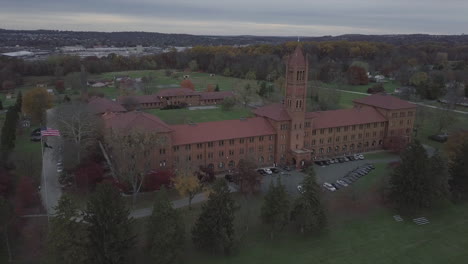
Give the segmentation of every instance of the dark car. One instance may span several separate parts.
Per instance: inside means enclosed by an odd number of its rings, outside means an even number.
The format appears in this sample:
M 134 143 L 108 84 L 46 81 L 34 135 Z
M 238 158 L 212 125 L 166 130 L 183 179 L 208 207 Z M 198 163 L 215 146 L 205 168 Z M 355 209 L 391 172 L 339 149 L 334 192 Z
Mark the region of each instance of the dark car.
M 39 135 L 40 137 L 41 133 L 41 129 L 39 128 L 34 129 L 31 133 L 30 136 L 38 136 Z
M 322 166 L 322 162 L 320 161 L 315 161 L 314 163 L 319 166 Z
M 443 143 L 447 141 L 448 139 L 448 135 L 446 134 L 442 134 L 440 135 L 432 135 L 428 137 L 430 139 L 434 141 L 440 142 Z
M 41 140 L 41 138 L 40 133 L 38 136 L 34 135 L 36 136 L 31 136 L 30 139 L 31 141 L 36 142 L 42 141 Z
M 276 168 L 270 168 L 270 169 L 274 174 L 275 172 L 275 174 L 280 172 L 280 170 Z
M 339 186 L 341 185 L 335 183 L 331 183 L 332 186 L 335 187 L 336 190 L 338 190 L 343 186 Z
M 353 183 L 353 181 L 348 178 L 344 177 L 343 179 L 342 177 L 342 180 L 349 184 Z
M 226 173 L 225 178 L 228 182 L 234 182 L 234 178 L 233 175 L 229 174 L 227 174 Z
M 266 172 L 262 169 L 258 169 L 257 172 L 262 175 L 266 175 Z
M 285 166 L 282 168 L 286 171 L 291 171 L 292 170 L 289 166 Z
M 327 165 L 330 165 L 332 163 L 328 160 L 324 160 L 326 161 L 322 161 Z
M 354 161 L 355 160 L 354 156 L 347 156 L 347 157 L 350 161 Z
M 340 163 L 344 163 L 345 162 L 344 158 L 340 157 L 338 159 L 339 164 Z

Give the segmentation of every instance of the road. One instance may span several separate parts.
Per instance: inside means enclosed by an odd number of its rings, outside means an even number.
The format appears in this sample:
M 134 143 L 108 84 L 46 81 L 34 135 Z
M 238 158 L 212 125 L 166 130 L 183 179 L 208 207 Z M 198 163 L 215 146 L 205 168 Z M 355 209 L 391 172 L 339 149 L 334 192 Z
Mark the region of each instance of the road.
M 44 208 L 46 208 L 48 215 L 52 215 L 55 213 L 55 209 L 62 194 L 61 186 L 58 181 L 57 162 L 60 155 L 59 151 L 59 147 L 62 145 L 62 141 L 61 137 L 43 137 L 47 144 L 53 148 L 44 148 L 43 155 L 42 166 L 41 189 L 41 196 Z M 54 108 L 47 110 L 46 114 L 47 118 L 47 127 L 50 128 L 56 129 L 56 128 L 51 120 L 53 120 Z
M 414 102 L 410 101 L 411 103 L 422 106 L 435 109 L 444 110 L 448 110 L 455 113 L 463 114 L 468 115 L 468 112 L 459 110 L 452 110 L 441 107 L 439 107 L 422 103 L 418 102 Z M 342 92 L 354 94 L 369 96 L 370 94 L 359 92 L 345 90 L 339 89 L 333 89 Z M 329 88 L 321 87 L 317 87 L 317 88 L 322 89 L 331 89 Z

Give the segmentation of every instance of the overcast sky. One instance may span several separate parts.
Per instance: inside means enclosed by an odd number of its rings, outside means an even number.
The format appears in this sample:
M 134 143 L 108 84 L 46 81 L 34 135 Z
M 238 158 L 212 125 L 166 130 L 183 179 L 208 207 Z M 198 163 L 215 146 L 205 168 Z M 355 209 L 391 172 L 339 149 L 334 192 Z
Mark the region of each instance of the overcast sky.
M 0 28 L 9 29 L 49 29 L 99 31 L 141 31 L 171 33 L 181 33 L 213 35 L 244 35 L 311 36 L 350 34 L 356 33 L 365 34 L 391 34 L 410 33 L 455 34 L 468 33 L 468 0 L 283 0 L 162 0 L 0 0 Z

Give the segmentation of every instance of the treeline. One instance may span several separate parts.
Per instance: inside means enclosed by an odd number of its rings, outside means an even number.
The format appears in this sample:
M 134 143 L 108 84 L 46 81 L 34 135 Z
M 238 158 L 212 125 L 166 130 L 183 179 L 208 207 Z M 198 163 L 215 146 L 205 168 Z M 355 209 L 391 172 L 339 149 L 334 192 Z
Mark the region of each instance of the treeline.
M 181 70 L 202 71 L 241 78 L 272 81 L 284 75 L 284 57 L 292 52 L 298 42 L 289 42 L 279 45 L 255 45 L 244 47 L 220 46 L 197 46 L 191 49 L 179 52 L 175 50 L 165 53 L 139 57 L 132 56 L 124 57 L 113 54 L 102 58 L 92 57 L 82 58 L 71 56 L 55 56 L 43 61 L 24 61 L 20 59 L 0 58 L 0 82 L 12 81 L 17 85 L 21 85 L 23 76 L 35 76 L 54 75 L 59 78 L 73 72 L 78 72 L 82 63 L 88 72 L 95 75 L 104 72 L 135 70 L 177 69 Z M 362 42 L 335 41 L 331 42 L 300 42 L 309 60 L 309 79 L 325 82 L 347 83 L 349 79 L 349 70 L 351 66 L 359 66 L 363 71 L 395 78 L 401 85 L 407 85 L 431 87 L 432 92 L 428 92 L 424 97 L 435 98 L 441 94 L 444 84 L 448 82 L 456 82 L 468 84 L 468 45 L 459 45 L 443 43 L 424 43 L 398 46 L 375 42 Z M 424 73 L 423 79 L 418 79 L 418 73 Z

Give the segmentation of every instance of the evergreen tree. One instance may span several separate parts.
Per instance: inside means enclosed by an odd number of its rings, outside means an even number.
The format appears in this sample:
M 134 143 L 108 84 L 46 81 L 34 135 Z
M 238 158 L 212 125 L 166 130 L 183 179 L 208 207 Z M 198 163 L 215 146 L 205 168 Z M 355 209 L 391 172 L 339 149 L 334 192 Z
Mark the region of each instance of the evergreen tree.
M 5 162 L 10 152 L 14 149 L 15 145 L 16 135 L 16 130 L 19 116 L 18 115 L 18 111 L 17 113 L 15 107 L 9 107 L 2 130 L 0 141 L 2 158 Z
M 17 95 L 17 97 L 16 101 L 15 106 L 14 106 L 17 112 L 21 112 L 22 110 L 22 97 L 23 99 L 22 93 L 20 90 Z
M 450 175 L 450 179 L 449 183 L 452 194 L 455 199 L 459 200 L 468 198 L 468 143 L 466 140 L 456 151 L 453 159 L 450 164 L 449 169 Z
M 317 184 L 315 174 L 312 166 L 307 169 L 307 174 L 304 179 L 302 185 L 302 192 L 296 200 L 295 200 L 291 214 L 291 220 L 297 227 L 301 233 L 310 233 L 324 228 L 326 224 L 326 216 L 320 195 L 320 186 Z
M 429 159 L 425 150 L 419 142 L 416 141 L 408 145 L 401 155 L 401 162 L 394 170 L 390 179 L 390 189 L 389 198 L 401 209 L 411 209 L 426 208 L 432 206 L 434 201 L 442 196 L 446 193 L 445 189 L 447 185 L 447 181 L 446 174 L 439 174 L 435 173 L 445 170 L 440 166 L 440 158 L 437 157 Z M 435 161 L 434 164 L 430 164 L 431 161 Z
M 219 92 L 220 90 L 218 83 L 217 85 L 216 83 L 215 92 Z
M 48 244 L 49 254 L 54 263 L 68 263 L 70 264 L 75 263 L 84 263 L 86 260 L 86 252 L 84 247 L 86 239 L 85 224 L 78 221 L 80 216 L 78 208 L 74 202 L 67 196 L 62 196 L 59 201 L 57 207 L 55 208 L 56 212 L 52 218 L 50 224 L 50 232 L 48 238 Z
M 129 218 L 129 210 L 125 207 L 125 202 L 117 190 L 111 184 L 99 184 L 94 194 L 92 194 L 87 204 L 83 219 L 86 224 L 88 239 L 86 246 L 86 250 L 91 262 L 101 264 L 110 264 L 127 263 L 126 258 L 127 253 L 134 245 L 134 236 L 131 231 L 131 226 L 134 220 Z
M 0 99 L 0 110 L 3 110 L 4 109 L 3 104 L 3 103 Z
M 181 216 L 177 210 L 173 208 L 167 196 L 166 192 L 163 188 L 157 194 L 152 214 L 149 219 L 147 227 L 147 232 L 148 236 L 147 241 L 147 246 L 153 263 L 164 264 L 177 263 L 178 258 L 182 252 L 184 241 L 184 228 Z
M 202 206 L 202 211 L 192 230 L 192 239 L 195 245 L 201 249 L 207 250 L 216 253 L 230 254 L 234 245 L 234 213 L 237 208 L 234 201 L 231 196 L 228 186 L 224 180 L 220 179 L 214 184 L 212 193 L 211 191 L 208 201 Z
M 289 202 L 288 195 L 285 188 L 278 177 L 276 184 L 272 182 L 270 184 L 269 189 L 264 198 L 264 202 L 261 209 L 261 218 L 263 223 L 269 226 L 271 239 L 273 239 L 275 232 L 279 232 L 285 227 L 288 222 L 289 214 Z

